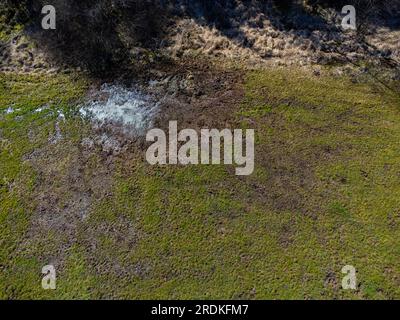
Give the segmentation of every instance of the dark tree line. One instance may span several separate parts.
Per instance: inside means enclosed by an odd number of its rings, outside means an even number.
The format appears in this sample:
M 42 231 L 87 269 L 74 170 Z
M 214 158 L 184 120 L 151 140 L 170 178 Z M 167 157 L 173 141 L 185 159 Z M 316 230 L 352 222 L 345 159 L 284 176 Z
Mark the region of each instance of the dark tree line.
M 183 16 L 191 17 L 199 22 L 214 26 L 222 31 L 232 28 L 232 22 L 243 24 L 261 12 L 272 18 L 276 16 L 288 16 L 293 12 L 297 12 L 306 8 L 309 14 L 318 14 L 316 9 L 322 7 L 333 7 L 340 10 L 343 5 L 352 4 L 357 5 L 358 14 L 365 12 L 385 15 L 398 5 L 400 0 L 258 0 L 84 0 L 52 0 L 51 4 L 57 8 L 57 29 L 50 32 L 42 32 L 41 27 L 41 8 L 49 2 L 42 0 L 1 0 L 0 7 L 0 12 L 7 25 L 22 24 L 39 43 L 68 63 L 80 65 L 97 72 L 114 65 L 118 65 L 129 58 L 129 50 L 133 47 L 141 47 L 153 50 L 159 46 L 165 36 L 165 31 L 173 22 L 176 17 Z

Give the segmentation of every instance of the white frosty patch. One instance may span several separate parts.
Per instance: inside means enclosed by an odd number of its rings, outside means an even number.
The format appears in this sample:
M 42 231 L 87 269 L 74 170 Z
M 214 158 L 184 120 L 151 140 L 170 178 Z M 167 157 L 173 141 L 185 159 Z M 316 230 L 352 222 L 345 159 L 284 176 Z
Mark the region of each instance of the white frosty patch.
M 58 115 L 58 120 L 66 121 L 65 120 L 65 116 L 62 111 L 59 110 L 57 111 Z
M 81 108 L 80 112 L 82 116 L 87 117 L 100 123 L 100 125 L 107 124 L 118 124 L 123 126 L 126 131 L 132 131 L 136 134 L 143 134 L 145 130 L 152 126 L 154 117 L 158 108 L 158 104 L 154 102 L 147 96 L 134 89 L 130 89 L 117 85 L 106 85 L 108 84 L 102 86 L 101 90 L 96 95 L 93 100 Z
M 52 144 L 56 144 L 57 143 L 61 140 L 63 139 L 60 126 L 60 121 L 65 121 L 65 115 L 61 112 L 63 111 L 58 110 L 58 115 L 57 120 L 55 124 L 55 131 L 54 135 L 49 138 L 49 140 Z
M 14 112 L 14 109 L 10 107 L 9 108 L 5 110 L 5 114 L 10 114 Z
M 45 110 L 49 109 L 49 105 L 47 104 L 44 105 L 34 110 L 35 113 L 39 113 Z

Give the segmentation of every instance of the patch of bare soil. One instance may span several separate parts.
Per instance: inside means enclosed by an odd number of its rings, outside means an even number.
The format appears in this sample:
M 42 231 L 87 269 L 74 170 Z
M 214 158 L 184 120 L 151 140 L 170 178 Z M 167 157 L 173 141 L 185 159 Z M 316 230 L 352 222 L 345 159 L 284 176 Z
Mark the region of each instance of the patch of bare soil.
M 264 143 L 256 145 L 256 167 L 266 174 L 266 176 L 244 178 L 240 178 L 254 193 L 253 201 L 257 201 L 274 212 L 291 212 L 295 214 L 302 214 L 315 218 L 322 212 L 321 204 L 332 196 L 316 176 L 316 168 L 325 162 L 329 162 L 341 155 L 346 146 L 335 147 L 321 146 L 309 146 L 299 147 L 296 143 L 296 139 L 291 139 L 286 136 L 287 128 L 287 120 L 278 113 L 272 112 L 265 117 L 258 119 L 256 123 L 252 123 L 257 133 L 263 132 L 267 135 L 265 127 L 282 134 L 275 134 L 263 137 Z M 310 128 L 303 140 L 306 141 L 320 134 L 320 130 L 336 130 L 333 128 L 327 127 L 318 129 Z M 282 241 L 283 247 L 290 242 L 290 227 L 282 233 Z M 302 106 L 302 103 L 294 100 L 287 103 L 294 108 Z M 268 104 L 272 106 L 277 105 L 278 101 L 268 100 Z M 313 109 L 319 106 L 308 106 Z
M 46 263 L 50 262 L 61 270 L 69 251 L 77 242 L 86 248 L 88 263 L 100 274 L 112 273 L 116 276 L 145 276 L 147 268 L 145 265 L 132 265 L 127 261 L 116 261 L 105 253 L 101 239 L 105 237 L 116 244 L 116 249 L 128 252 L 132 251 L 139 236 L 138 232 L 133 221 L 125 217 L 119 217 L 115 222 L 92 223 L 91 216 L 94 206 L 111 198 L 117 164 L 128 167 L 139 161 L 145 161 L 143 154 L 145 149 L 144 138 L 133 137 L 110 125 L 93 127 L 88 121 L 81 129 L 79 140 L 72 139 L 65 124 L 57 122 L 57 139 L 51 134 L 46 145 L 25 156 L 25 160 L 35 169 L 37 177 L 32 196 L 35 208 L 28 231 L 20 246 L 21 251 Z M 223 128 L 232 126 L 235 120 L 234 113 L 243 97 L 243 92 L 241 88 L 242 78 L 240 74 L 234 71 L 219 70 L 209 65 L 191 62 L 184 66 L 157 70 L 158 77 L 149 84 L 142 79 L 141 84 L 155 96 L 161 97 L 159 115 L 155 120 L 155 126 L 167 129 L 169 120 L 177 120 L 181 128 Z M 35 132 L 30 131 L 30 138 L 35 140 Z
M 29 250 L 33 248 L 41 248 L 39 258 L 46 262 L 51 261 L 58 266 L 62 265 L 66 254 L 76 240 L 78 227 L 86 221 L 90 214 L 92 203 L 108 196 L 110 192 L 113 176 L 113 159 L 107 159 L 103 151 L 103 159 L 99 157 L 93 145 L 93 149 L 84 144 L 75 143 L 64 138 L 56 143 L 50 143 L 25 158 L 35 170 L 37 177 L 32 196 L 34 200 L 36 209 L 31 217 L 30 227 L 21 246 L 22 251 Z M 102 152 L 99 146 L 98 151 Z
M 163 128 L 168 128 L 168 121 L 174 120 L 178 121 L 178 126 L 198 130 L 202 128 L 229 128 L 236 122 L 235 113 L 243 98 L 244 91 L 242 87 L 244 74 L 242 72 L 217 66 L 213 63 L 206 60 L 185 59 L 184 63 L 178 65 L 172 68 L 165 68 L 156 72 L 159 76 L 150 81 L 148 90 L 160 96 L 160 111 L 156 120 L 156 126 Z

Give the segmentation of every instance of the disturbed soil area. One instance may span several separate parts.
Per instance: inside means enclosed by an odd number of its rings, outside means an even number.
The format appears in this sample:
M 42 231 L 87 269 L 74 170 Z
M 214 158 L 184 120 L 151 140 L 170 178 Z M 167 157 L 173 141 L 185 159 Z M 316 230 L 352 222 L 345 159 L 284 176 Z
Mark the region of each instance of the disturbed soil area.
M 65 256 L 77 241 L 84 241 L 93 252 L 89 256 L 102 257 L 101 252 L 96 252 L 96 242 L 99 236 L 116 236 L 127 241 L 131 233 L 134 240 L 138 235 L 138 231 L 128 223 L 119 223 L 123 228 L 115 234 L 117 226 L 111 227 L 103 224 L 92 228 L 85 225 L 89 218 L 94 204 L 106 200 L 111 196 L 115 177 L 116 166 L 130 167 L 132 163 L 145 161 L 144 156 L 147 143 L 142 135 L 136 135 L 126 130 L 121 124 L 113 122 L 86 124 L 82 127 L 81 139 L 73 142 L 62 122 L 56 122 L 55 127 L 61 126 L 60 137 L 55 141 L 50 135 L 48 144 L 23 157 L 36 173 L 37 179 L 34 191 L 31 195 L 37 205 L 30 219 L 31 223 L 20 246 L 21 251 L 28 252 L 43 245 L 48 234 L 58 234 L 63 236 L 42 254 L 35 253 L 35 257 L 43 261 L 49 261 L 61 270 L 65 267 Z M 177 119 L 179 127 L 199 130 L 203 128 L 231 128 L 239 120 L 234 116 L 243 98 L 243 74 L 233 70 L 218 69 L 203 62 L 187 60 L 184 65 L 176 67 L 168 66 L 154 69 L 143 78 L 135 78 L 134 85 L 159 101 L 159 110 L 154 117 L 154 126 L 168 131 L 168 121 Z M 84 100 L 100 99 L 94 92 L 98 91 L 103 81 L 94 81 Z M 113 83 L 131 84 L 129 72 L 114 80 Z M 99 273 L 105 273 L 105 262 L 108 266 L 112 261 L 97 261 L 94 257 Z M 84 240 L 79 240 L 78 236 L 80 228 L 85 228 L 87 234 Z M 35 141 L 34 133 L 31 133 L 30 140 Z M 129 273 L 120 269 L 118 272 Z
M 233 116 L 243 98 L 243 73 L 237 70 L 220 67 L 210 61 L 198 59 L 196 60 L 188 59 L 180 66 L 174 70 L 164 70 L 168 76 L 151 82 L 150 92 L 160 92 L 164 96 L 160 101 L 161 111 L 157 119 L 157 123 L 164 129 L 168 125 L 168 121 L 172 119 L 177 121 L 184 128 L 188 127 L 196 130 L 202 128 L 230 128 L 236 120 Z
M 0 136 L 1 142 L 0 223 L 0 298 L 234 298 L 395 298 L 399 296 L 398 276 L 399 186 L 399 122 L 396 60 L 399 56 L 396 27 L 381 29 L 368 40 L 378 49 L 352 42 L 355 34 L 328 31 L 322 22 L 321 29 L 313 30 L 317 21 L 288 30 L 277 20 L 264 13 L 242 7 L 228 13 L 231 24 L 214 25 L 197 14 L 184 12 L 165 30 L 168 40 L 152 48 L 141 47 L 127 39 L 129 52 L 126 62 L 99 75 L 87 65 L 79 66 L 67 59 L 63 65 L 57 58 L 58 51 L 47 52 L 38 45 L 41 39 L 21 32 L 2 42 L 0 85 Z M 153 126 L 166 130 L 171 119 L 178 121 L 178 129 L 227 128 L 253 128 L 256 133 L 255 171 L 250 177 L 236 177 L 232 166 L 149 166 L 145 158 L 145 132 Z M 142 133 L 129 132 L 114 109 L 122 108 L 140 117 L 147 103 L 155 111 L 147 113 Z M 355 292 L 340 289 L 341 268 L 348 263 L 356 264 L 361 280 Z M 59 287 L 53 293 L 40 288 L 40 267 L 52 263 L 57 269 Z M 105 111 L 96 119 L 81 115 L 84 108 Z M 371 76 L 371 71 L 382 71 L 384 83 Z M 334 51 L 338 41 L 346 56 Z M 118 36 L 129 34 L 120 24 Z

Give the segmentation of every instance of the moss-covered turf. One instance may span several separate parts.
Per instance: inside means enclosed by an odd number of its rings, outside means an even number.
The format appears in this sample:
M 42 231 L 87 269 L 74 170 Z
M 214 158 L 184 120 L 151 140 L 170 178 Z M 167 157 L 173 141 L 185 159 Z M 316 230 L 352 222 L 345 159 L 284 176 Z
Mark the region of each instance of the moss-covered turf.
M 99 148 L 83 155 L 81 140 L 92 133 L 90 127 L 75 115 L 76 106 L 88 86 L 87 80 L 71 76 L 32 76 L 0 75 L 0 298 L 64 299 L 69 298 L 193 299 L 198 298 L 303 299 L 308 298 L 385 299 L 400 298 L 400 97 L 373 84 L 353 82 L 346 78 L 336 78 L 324 73 L 319 77 L 294 69 L 248 71 L 244 85 L 245 99 L 232 107 L 242 127 L 256 129 L 256 170 L 250 177 L 236 177 L 232 168 L 224 166 L 176 166 L 152 167 L 145 162 L 143 149 L 133 150 L 131 155 L 113 157 L 111 165 Z M 53 263 L 57 269 L 57 291 L 41 289 L 41 267 Z M 357 291 L 341 289 L 342 268 L 352 264 L 357 270 Z M 67 116 L 60 125 L 63 139 L 53 144 L 49 138 L 54 134 L 59 109 Z M 82 189 L 87 193 L 88 206 L 80 204 Z M 39 112 L 34 111 L 44 105 L 49 107 Z M 7 108 L 13 108 L 14 112 L 6 113 Z

